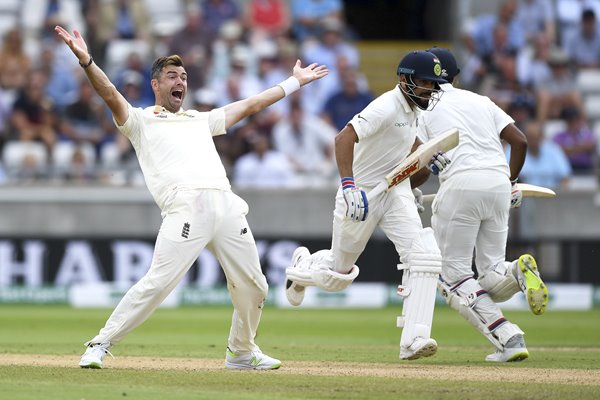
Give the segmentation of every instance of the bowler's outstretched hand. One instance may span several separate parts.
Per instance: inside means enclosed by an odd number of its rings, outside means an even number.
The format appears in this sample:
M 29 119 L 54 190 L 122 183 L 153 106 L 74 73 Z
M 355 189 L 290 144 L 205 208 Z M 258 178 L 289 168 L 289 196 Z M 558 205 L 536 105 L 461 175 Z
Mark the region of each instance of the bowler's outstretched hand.
M 326 66 L 313 63 L 303 68 L 301 66 L 301 61 L 298 59 L 293 69 L 293 76 L 299 81 L 301 86 L 302 86 L 315 80 L 321 79 L 329 73 L 329 71 Z
M 88 50 L 87 45 L 84 40 L 79 31 L 74 30 L 74 37 L 66 30 L 62 27 L 57 25 L 54 29 L 60 38 L 65 42 L 75 55 L 79 59 L 80 63 L 86 64 L 89 60 Z

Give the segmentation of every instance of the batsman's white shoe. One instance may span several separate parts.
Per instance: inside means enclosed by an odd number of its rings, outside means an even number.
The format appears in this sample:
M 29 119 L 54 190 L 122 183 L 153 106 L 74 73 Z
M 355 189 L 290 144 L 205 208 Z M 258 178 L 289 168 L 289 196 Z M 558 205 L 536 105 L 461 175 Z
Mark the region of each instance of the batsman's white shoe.
M 88 368 L 99 369 L 103 368 L 103 361 L 106 354 L 113 355 L 109 351 L 110 343 L 96 343 L 92 344 L 89 344 L 85 352 L 82 356 L 79 365 L 83 368 Z
M 544 313 L 546 309 L 548 301 L 548 289 L 542 280 L 534 257 L 528 254 L 524 254 L 519 257 L 518 262 L 517 280 L 522 290 L 525 294 L 531 311 L 536 315 L 540 315 Z
M 266 355 L 259 349 L 253 351 L 248 353 L 235 353 L 228 347 L 226 351 L 226 368 L 231 369 L 245 369 L 268 370 L 278 369 L 282 364 L 280 360 L 275 359 Z
M 287 278 L 286 283 L 286 296 L 290 304 L 294 306 L 299 306 L 302 302 L 304 298 L 305 292 L 305 287 L 300 285 L 293 281 Z M 298 247 L 294 252 L 292 256 L 290 268 L 297 268 L 298 263 L 304 258 L 310 256 L 309 250 L 305 247 Z
M 510 338 L 506 344 L 504 350 L 497 350 L 496 352 L 486 356 L 485 360 L 491 362 L 514 362 L 521 361 L 528 358 L 529 354 L 526 348 L 524 339 L 522 334 L 517 334 Z
M 421 358 L 428 357 L 434 355 L 437 351 L 437 343 L 434 339 L 430 338 L 426 339 L 421 337 L 417 337 L 410 346 L 407 347 L 401 346 L 400 351 L 400 359 L 407 360 L 415 360 Z

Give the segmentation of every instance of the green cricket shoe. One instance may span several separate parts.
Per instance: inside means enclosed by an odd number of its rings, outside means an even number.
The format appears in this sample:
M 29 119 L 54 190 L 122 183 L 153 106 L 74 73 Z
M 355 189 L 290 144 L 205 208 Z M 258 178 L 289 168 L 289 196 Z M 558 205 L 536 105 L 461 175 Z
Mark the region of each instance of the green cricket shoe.
M 525 294 L 531 311 L 536 315 L 540 315 L 544 313 L 546 309 L 548 301 L 548 289 L 542 280 L 534 257 L 529 254 L 524 254 L 519 257 L 518 262 L 518 273 L 517 279 L 522 290 Z

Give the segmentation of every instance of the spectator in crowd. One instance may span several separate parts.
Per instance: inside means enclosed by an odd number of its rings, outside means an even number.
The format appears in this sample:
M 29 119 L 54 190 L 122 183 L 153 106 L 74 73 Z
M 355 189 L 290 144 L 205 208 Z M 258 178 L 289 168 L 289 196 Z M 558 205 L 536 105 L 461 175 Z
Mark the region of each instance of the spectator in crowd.
M 322 27 L 321 22 L 327 19 L 331 19 L 343 22 L 343 4 L 341 0 L 292 0 L 291 6 L 292 24 L 292 31 L 296 39 L 300 42 L 304 42 L 311 39 L 314 39 L 320 36 Z
M 29 55 L 27 55 L 23 46 L 23 38 L 21 32 L 15 28 L 8 31 L 4 34 L 0 51 L 0 78 L 0 86 L 7 90 L 17 91 L 25 87 L 31 71 L 32 61 Z
M 337 61 L 341 56 L 345 58 L 350 67 L 355 68 L 359 67 L 360 58 L 359 53 L 356 47 L 347 41 L 344 37 L 344 27 L 343 23 L 336 19 L 326 19 L 321 23 L 322 31 L 318 41 L 307 43 L 304 47 L 303 53 L 308 62 L 314 63 L 318 60 L 326 65 L 329 65 L 334 72 L 337 65 Z
M 217 107 L 217 95 L 214 91 L 209 88 L 199 88 L 194 93 L 194 106 L 193 108 L 201 112 L 210 111 Z
M 597 23 L 597 18 L 595 12 L 590 9 L 586 9 L 582 13 L 579 29 L 573 33 L 574 34 L 567 39 L 564 47 L 572 63 L 579 69 L 586 68 L 596 68 L 600 66 L 600 30 Z
M 249 67 L 251 62 L 251 55 L 248 46 L 244 45 L 239 45 L 232 49 L 230 57 L 230 74 L 223 80 L 219 80 L 213 81 L 211 87 L 215 92 L 220 94 L 218 101 L 219 106 L 221 106 L 251 96 L 252 94 L 259 93 L 261 89 L 261 85 L 257 77 Z
M 475 53 L 470 54 L 468 59 L 462 72 L 463 78 L 462 82 L 467 86 L 478 92 L 489 97 L 502 108 L 505 109 L 516 86 L 518 86 L 517 77 L 517 61 L 520 57 L 521 52 L 519 48 L 511 46 L 508 36 L 508 26 L 504 23 L 498 23 L 493 27 L 492 38 L 492 44 L 490 48 L 481 54 Z
M 143 56 L 140 52 L 133 50 L 127 56 L 124 66 L 116 71 L 115 84 L 120 88 L 124 87 L 127 81 L 131 82 L 133 76 L 141 77 L 142 81 L 140 85 L 140 94 L 139 92 L 140 101 L 144 104 L 151 103 L 154 101 L 152 89 L 149 83 L 151 79 L 151 72 L 145 63 Z
M 600 15 L 600 0 L 556 0 L 556 17 L 559 34 L 559 44 L 566 50 L 567 39 L 578 32 L 583 11 L 588 9 L 593 10 L 595 15 Z
M 230 75 L 231 67 L 231 57 L 234 48 L 247 46 L 243 36 L 243 26 L 236 20 L 230 20 L 223 24 L 220 29 L 217 37 L 212 44 L 212 61 L 209 73 L 208 80 L 204 86 L 211 85 L 215 82 L 224 80 Z
M 368 91 L 368 82 L 363 74 L 358 73 L 358 68 L 354 66 L 344 54 L 338 54 L 334 61 L 335 65 L 332 69 L 333 70 L 330 74 L 329 79 L 318 82 L 319 84 L 312 87 L 307 91 L 302 93 L 303 108 L 307 114 L 314 115 L 319 115 L 322 111 L 326 102 L 330 97 L 339 92 L 343 74 L 347 71 L 351 70 L 357 72 L 356 74 L 358 87 L 360 91 Z
M 153 43 L 150 26 L 150 19 L 145 4 L 144 0 L 101 0 L 97 7 L 98 14 L 92 16 L 89 14 L 97 10 L 93 8 L 88 11 L 87 18 L 92 19 L 94 28 L 93 35 L 94 41 L 90 50 L 97 50 L 97 52 L 93 52 L 95 58 L 98 57 L 98 65 L 104 65 L 107 47 L 113 40 L 132 40 L 137 39 L 142 40 L 148 43 Z
M 112 134 L 114 132 L 112 120 L 108 118 L 104 108 L 94 90 L 86 79 L 81 79 L 79 89 L 80 96 L 76 102 L 66 108 L 61 123 L 61 138 L 70 141 L 77 143 L 89 143 L 95 146 L 98 153 L 102 144 L 114 137 Z
M 262 90 L 271 87 L 281 81 L 286 76 L 285 72 L 288 68 L 282 65 L 277 44 L 273 41 L 262 41 L 254 51 L 258 59 L 257 78 Z M 286 115 L 289 108 L 289 99 L 287 98 L 262 111 L 254 116 L 259 129 L 263 132 L 270 134 L 274 125 L 283 117 Z
M 64 178 L 68 183 L 84 184 L 91 183 L 96 180 L 96 174 L 92 162 L 86 158 L 87 156 L 81 147 L 77 146 L 74 150 L 68 167 L 64 173 Z
M 287 2 L 283 0 L 249 0 L 246 5 L 244 16 L 244 24 L 250 35 L 249 41 L 254 46 L 262 42 L 278 37 L 287 36 L 291 25 L 290 17 Z
M 509 116 L 513 118 L 515 126 L 524 132 L 527 124 L 533 119 L 535 118 L 535 101 L 531 94 L 525 93 L 521 93 L 513 97 L 512 101 L 509 106 L 507 112 Z
M 55 61 L 55 54 L 50 48 L 43 48 L 41 56 L 41 68 L 48 79 L 45 90 L 47 95 L 58 112 L 62 113 L 65 108 L 77 101 L 80 95 L 79 90 L 78 75 L 74 74 L 72 70 L 61 68 Z
M 542 33 L 551 38 L 555 38 L 555 16 L 552 2 L 545 0 L 519 0 L 515 18 L 524 34 L 527 41 L 531 43 L 538 34 Z
M 550 140 L 544 138 L 543 134 L 542 125 L 536 121 L 530 121 L 525 126 L 525 132 L 528 143 L 528 147 L 525 162 L 519 176 L 521 182 L 537 185 L 554 189 L 566 185 L 571 174 L 571 168 L 567 159 L 564 153 L 560 147 Z M 506 151 L 507 159 L 510 159 L 510 146 Z
M 135 70 L 127 70 L 123 75 L 119 89 L 128 102 L 134 106 L 144 108 L 153 105 L 154 101 L 148 98 L 143 96 L 144 88 L 144 76 Z
M 32 183 L 39 181 L 47 180 L 49 177 L 46 162 L 39 158 L 33 153 L 25 153 L 22 159 L 20 167 L 14 173 L 13 178 L 21 184 L 26 183 Z
M 287 156 L 296 174 L 301 175 L 305 178 L 306 183 L 320 185 L 334 173 L 335 167 L 333 145 L 337 131 L 327 123 L 315 116 L 307 115 L 298 100 L 292 102 L 289 118 L 280 120 L 273 129 L 273 147 Z
M 22 18 L 23 24 L 25 29 L 38 32 L 43 40 L 51 38 L 54 26 L 58 23 L 62 23 L 69 26 L 81 26 L 82 32 L 86 31 L 81 7 L 82 1 L 78 0 L 21 0 L 22 8 L 26 14 Z
M 294 174 L 291 166 L 287 158 L 284 154 L 270 148 L 270 142 L 268 136 L 264 134 L 258 133 L 253 136 L 250 141 L 252 147 L 250 152 L 243 155 L 235 161 L 234 170 L 234 184 L 239 187 L 272 188 L 290 187 L 294 185 Z
M 366 90 L 362 90 L 359 86 L 359 79 L 355 70 L 349 69 L 342 72 L 340 78 L 339 86 L 341 90 L 329 98 L 326 102 L 321 115 L 323 119 L 334 127 L 337 131 L 341 131 L 344 126 L 358 113 L 368 105 L 374 98 L 370 91 Z
M 240 10 L 237 4 L 234 0 L 202 0 L 201 4 L 202 10 L 202 14 L 207 27 L 211 35 L 218 35 L 223 24 L 231 20 L 238 20 L 240 17 Z
M 193 91 L 200 88 L 206 84 L 207 77 L 211 56 L 211 45 L 214 41 L 216 35 L 209 31 L 200 8 L 197 4 L 193 3 L 187 9 L 185 17 L 185 25 L 169 39 L 169 54 L 177 54 L 181 56 L 186 66 L 186 70 L 193 79 L 193 84 L 191 81 L 189 89 Z
M 574 174 L 593 174 L 596 158 L 596 149 L 597 145 L 595 136 L 593 132 L 587 124 L 586 120 L 576 108 L 566 108 L 563 113 L 563 117 L 567 123 L 566 130 L 554 136 L 554 142 L 559 145 L 566 155 Z
M 552 73 L 550 78 L 546 81 L 540 82 L 535 86 L 537 109 L 537 117 L 538 121 L 543 122 L 549 119 L 558 119 L 566 108 L 573 107 L 578 109 L 582 115 L 585 115 L 583 100 L 581 93 L 577 89 L 576 80 L 574 74 L 570 68 L 568 56 L 560 49 L 555 49 L 551 51 L 548 61 Z
M 35 70 L 30 75 L 24 90 L 20 92 L 13 106 L 13 110 L 11 122 L 15 138 L 22 141 L 40 141 L 45 144 L 49 153 L 57 139 L 56 122 L 56 114 L 53 106 L 51 102 L 45 94 L 45 86 L 48 79 L 41 70 Z
M 517 0 L 503 0 L 500 5 L 496 14 L 484 14 L 477 17 L 468 27 L 463 37 L 466 46 L 470 53 L 477 55 L 479 57 L 484 57 L 494 52 L 494 31 L 498 25 L 504 25 L 506 32 L 506 47 L 517 50 L 522 48 L 525 44 L 525 36 L 520 23 L 515 17 L 518 7 Z
M 144 0 L 105 0 L 100 2 L 100 22 L 97 28 L 100 28 L 99 37 L 100 40 L 108 41 L 116 39 L 122 39 L 129 40 L 136 39 L 149 40 L 151 37 L 149 19 Z
M 553 42 L 551 37 L 544 32 L 536 35 L 533 41 L 531 50 L 520 52 L 517 57 L 516 62 L 516 74 L 519 84 L 523 87 L 530 89 L 537 87 L 543 87 L 552 77 L 552 72 L 549 63 L 550 54 L 553 48 Z

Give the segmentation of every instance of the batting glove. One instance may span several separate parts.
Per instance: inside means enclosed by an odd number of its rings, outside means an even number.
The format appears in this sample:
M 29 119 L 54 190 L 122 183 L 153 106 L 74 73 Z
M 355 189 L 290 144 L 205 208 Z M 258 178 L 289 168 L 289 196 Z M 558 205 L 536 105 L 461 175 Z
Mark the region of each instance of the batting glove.
M 449 157 L 447 156 L 445 152 L 440 151 L 433 155 L 433 156 L 427 165 L 427 169 L 428 168 L 432 174 L 437 175 L 445 169 L 449 165 L 451 161 Z
M 423 213 L 425 210 L 423 203 L 423 195 L 422 191 L 418 188 L 415 188 L 411 190 L 415 198 L 415 204 L 419 213 Z
M 346 217 L 355 222 L 363 221 L 366 220 L 368 213 L 368 200 L 365 192 L 356 187 L 355 182 L 353 177 L 345 177 L 341 179 L 344 199 L 346 204 Z
M 517 185 L 516 187 L 517 180 L 513 181 L 512 180 L 511 200 L 510 204 L 510 208 L 518 208 L 521 206 L 522 202 L 522 191 L 518 189 Z

